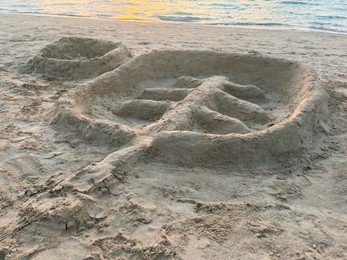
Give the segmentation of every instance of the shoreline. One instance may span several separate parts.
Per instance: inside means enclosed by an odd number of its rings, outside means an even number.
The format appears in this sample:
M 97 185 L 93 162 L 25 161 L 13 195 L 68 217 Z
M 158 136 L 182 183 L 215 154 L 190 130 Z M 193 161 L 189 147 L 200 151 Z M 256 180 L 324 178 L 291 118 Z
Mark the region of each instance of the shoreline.
M 130 23 L 148 23 L 150 24 L 155 23 L 172 24 L 172 25 L 176 24 L 182 26 L 204 26 L 211 27 L 228 28 L 243 29 L 264 30 L 287 31 L 310 32 L 326 33 L 347 35 L 347 27 L 344 31 L 340 31 L 325 29 L 308 28 L 290 27 L 286 27 L 274 26 L 272 27 L 264 25 L 232 25 L 214 24 L 202 23 L 190 22 L 176 21 L 172 21 L 157 19 L 135 19 L 133 20 L 129 19 L 119 20 L 121 19 L 102 17 L 94 17 L 84 16 L 57 14 L 30 13 L 30 12 L 17 13 L 5 12 L 0 12 L 0 14 L 9 15 L 19 15 L 43 17 L 66 18 L 76 19 L 97 20 L 113 22 L 125 23 L 129 22 Z

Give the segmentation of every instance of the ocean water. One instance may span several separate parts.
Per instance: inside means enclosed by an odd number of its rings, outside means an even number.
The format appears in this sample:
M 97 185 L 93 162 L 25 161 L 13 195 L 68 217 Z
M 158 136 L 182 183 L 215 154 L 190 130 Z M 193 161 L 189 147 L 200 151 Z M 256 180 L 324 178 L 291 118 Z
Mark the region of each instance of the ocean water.
M 313 29 L 347 33 L 347 0 L 234 0 L 0 0 L 0 12 L 15 13 L 26 13 L 56 15 L 89 17 L 102 18 L 112 18 L 122 20 L 158 20 L 216 25 L 235 26 L 260 27 L 307 29 Z

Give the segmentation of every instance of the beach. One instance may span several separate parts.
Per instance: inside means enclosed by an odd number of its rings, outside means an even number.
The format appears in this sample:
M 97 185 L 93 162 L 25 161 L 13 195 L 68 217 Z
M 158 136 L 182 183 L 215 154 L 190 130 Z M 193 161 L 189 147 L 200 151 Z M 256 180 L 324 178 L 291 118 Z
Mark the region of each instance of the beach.
M 305 29 L 335 32 L 346 33 L 347 21 L 347 8 L 344 0 L 322 0 L 318 2 L 314 0 L 299 0 L 295 1 L 275 0 L 264 1 L 260 2 L 251 0 L 204 0 L 196 1 L 182 0 L 175 2 L 168 0 L 157 1 L 153 0 L 138 1 L 134 0 L 117 0 L 113 1 L 101 0 L 86 0 L 82 3 L 71 0 L 67 0 L 63 1 L 59 0 L 41 1 L 21 0 L 2 0 L 0 4 L 0 12 L 11 13 L 15 14 L 22 13 L 38 15 L 52 15 L 97 18 L 105 18 L 126 21 L 166 21 L 198 24 L 251 27 L 260 28 L 295 29 Z
M 0 13 L 0 204 L 0 259 L 296 259 L 347 259 L 347 247 L 347 34 L 301 30 L 258 29 L 203 25 L 187 23 L 118 21 L 105 19 L 9 14 Z M 234 108 L 231 112 L 225 104 Z

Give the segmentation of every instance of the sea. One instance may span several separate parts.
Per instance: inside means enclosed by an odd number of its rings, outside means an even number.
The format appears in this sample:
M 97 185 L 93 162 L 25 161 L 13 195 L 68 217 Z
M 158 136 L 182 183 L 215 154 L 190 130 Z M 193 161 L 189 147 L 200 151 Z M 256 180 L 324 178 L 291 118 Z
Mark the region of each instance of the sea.
M 139 20 L 144 21 L 148 20 L 193 23 L 213 25 L 247 27 L 257 27 L 291 29 L 314 30 L 319 30 L 342 33 L 347 33 L 347 0 L 233 0 L 0 0 L 0 12 L 70 16 L 100 18 L 104 18 L 122 20 Z

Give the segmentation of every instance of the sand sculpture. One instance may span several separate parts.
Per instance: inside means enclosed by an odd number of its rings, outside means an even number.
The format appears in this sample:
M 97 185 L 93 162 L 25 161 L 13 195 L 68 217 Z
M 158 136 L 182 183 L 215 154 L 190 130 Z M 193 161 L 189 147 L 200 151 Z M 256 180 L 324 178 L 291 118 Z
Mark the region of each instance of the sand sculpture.
M 254 55 L 243 55 L 198 51 L 174 51 L 162 50 L 136 57 L 120 67 L 68 92 L 58 102 L 51 125 L 69 138 L 78 138 L 93 145 L 110 146 L 114 151 L 131 147 L 141 147 L 130 151 L 140 151 L 141 155 L 151 160 L 177 164 L 201 165 L 208 166 L 230 164 L 236 167 L 272 166 L 292 155 L 312 146 L 313 140 L 320 129 L 320 124 L 326 113 L 326 96 L 314 72 L 295 62 Z
M 342 259 L 345 255 L 345 212 L 347 129 L 347 88 L 345 80 L 346 65 L 344 54 L 344 35 L 293 31 L 263 30 L 143 23 L 128 23 L 79 19 L 81 26 L 76 25 L 76 19 L 51 17 L 2 15 L 2 60 L 0 64 L 2 98 L 0 103 L 2 160 L 0 167 L 1 242 L 0 258 L 19 259 L 115 259 L 120 258 L 225 259 L 225 254 L 235 258 L 293 258 Z M 114 70 L 86 79 L 83 74 L 76 74 L 73 81 L 57 66 L 57 82 L 49 82 L 49 71 L 43 79 L 36 71 L 33 75 L 20 74 L 15 68 L 29 56 L 35 57 L 37 48 L 56 34 L 87 35 L 92 32 L 101 32 L 110 39 L 116 35 L 138 54 L 151 53 L 131 58 Z M 262 56 L 258 53 L 295 59 L 301 63 Z M 326 114 L 327 97 L 323 90 L 328 91 L 329 118 Z M 153 50 L 172 46 L 176 51 Z M 207 49 L 218 49 L 224 53 L 201 51 Z M 232 54 L 231 50 L 245 52 L 246 55 Z M 306 65 L 317 70 L 319 78 Z M 62 49 L 61 56 L 70 52 Z M 195 51 L 183 51 L 188 47 Z
M 92 78 L 114 69 L 125 62 L 132 56 L 130 52 L 122 43 L 118 43 L 90 38 L 69 37 L 65 37 L 43 48 L 32 60 L 31 59 L 24 70 L 31 73 L 37 73 L 49 79 L 70 80 L 86 78 Z

